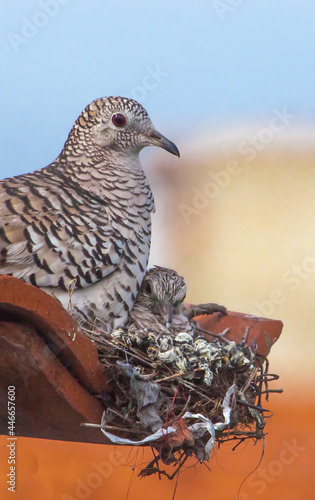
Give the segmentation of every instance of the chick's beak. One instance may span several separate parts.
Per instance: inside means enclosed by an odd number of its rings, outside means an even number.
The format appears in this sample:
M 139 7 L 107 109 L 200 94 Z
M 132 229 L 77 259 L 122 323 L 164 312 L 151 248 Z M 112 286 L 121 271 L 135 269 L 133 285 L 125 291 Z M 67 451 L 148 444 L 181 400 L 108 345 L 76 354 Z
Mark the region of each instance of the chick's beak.
M 180 157 L 180 154 L 178 149 L 176 145 L 156 130 L 152 130 L 148 136 L 151 144 L 160 147 L 164 149 L 170 153 Z
M 174 313 L 174 308 L 172 304 L 168 302 L 166 302 L 165 305 L 165 315 L 166 325 L 168 329 L 171 325 Z

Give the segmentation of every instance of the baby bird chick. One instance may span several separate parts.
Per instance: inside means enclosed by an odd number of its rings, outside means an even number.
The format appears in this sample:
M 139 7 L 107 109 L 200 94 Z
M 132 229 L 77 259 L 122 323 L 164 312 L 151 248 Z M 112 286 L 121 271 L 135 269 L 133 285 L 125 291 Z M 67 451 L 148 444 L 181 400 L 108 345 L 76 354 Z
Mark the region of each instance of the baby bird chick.
M 182 331 L 193 335 L 194 331 L 194 325 L 190 322 L 195 315 L 217 312 L 225 313 L 226 309 L 222 306 L 215 304 L 202 304 L 200 313 L 198 306 L 186 306 L 183 302 L 186 296 L 187 286 L 183 277 L 179 275 L 176 271 L 159 266 L 155 266 L 147 271 L 141 287 L 135 304 L 129 316 L 129 321 L 127 325 L 128 331 L 145 330 L 158 335 L 163 333 L 175 336 Z

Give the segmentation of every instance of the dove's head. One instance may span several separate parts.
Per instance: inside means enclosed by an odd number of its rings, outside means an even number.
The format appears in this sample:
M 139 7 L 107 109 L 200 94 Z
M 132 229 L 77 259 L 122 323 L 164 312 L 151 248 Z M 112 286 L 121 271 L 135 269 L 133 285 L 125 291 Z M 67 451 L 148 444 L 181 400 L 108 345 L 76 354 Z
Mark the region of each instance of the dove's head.
M 187 286 L 183 277 L 180 276 L 176 271 L 159 266 L 155 266 L 147 271 L 140 290 L 137 300 L 147 307 L 152 313 L 161 316 L 167 326 L 170 326 L 174 314 L 178 313 L 186 296 Z
M 78 156 L 83 155 L 97 159 L 113 153 L 117 156 L 136 155 L 146 146 L 154 145 L 160 147 L 173 154 L 179 157 L 179 152 L 175 144 L 165 137 L 155 129 L 146 110 L 135 100 L 122 97 L 105 97 L 96 100 L 89 104 L 80 115 L 76 121 L 70 133 L 64 149 L 69 151 L 67 156 Z

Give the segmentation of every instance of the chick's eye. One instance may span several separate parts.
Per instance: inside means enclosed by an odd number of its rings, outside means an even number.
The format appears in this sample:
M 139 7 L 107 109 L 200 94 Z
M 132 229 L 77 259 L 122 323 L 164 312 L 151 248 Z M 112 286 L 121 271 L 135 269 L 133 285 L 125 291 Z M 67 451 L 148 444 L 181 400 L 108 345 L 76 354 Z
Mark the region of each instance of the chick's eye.
M 112 116 L 112 123 L 117 127 L 123 127 L 125 125 L 126 121 L 126 119 L 124 115 L 120 113 L 117 113 Z
M 146 282 L 144 286 L 144 290 L 146 294 L 150 295 L 152 292 L 152 288 L 150 283 L 148 282 Z

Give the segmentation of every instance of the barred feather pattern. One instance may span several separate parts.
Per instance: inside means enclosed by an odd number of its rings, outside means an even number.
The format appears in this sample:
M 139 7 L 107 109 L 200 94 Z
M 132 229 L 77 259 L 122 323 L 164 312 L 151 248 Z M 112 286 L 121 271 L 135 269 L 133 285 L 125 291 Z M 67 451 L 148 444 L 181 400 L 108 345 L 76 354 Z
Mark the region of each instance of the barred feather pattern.
M 40 170 L 0 181 L 0 273 L 14 276 L 41 288 L 58 299 L 81 322 L 96 321 L 108 330 L 124 325 L 135 301 L 147 267 L 151 235 L 151 214 L 154 210 L 153 195 L 139 160 L 139 152 L 147 145 L 157 145 L 177 155 L 175 145 L 156 132 L 147 113 L 141 105 L 134 100 L 118 97 L 95 100 L 83 111 L 74 125 L 60 155 L 52 164 Z M 113 117 L 116 112 L 124 115 L 127 124 L 122 128 L 114 126 Z

